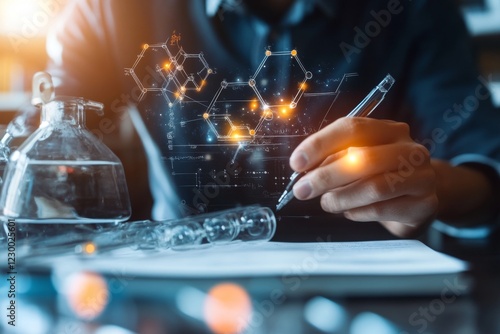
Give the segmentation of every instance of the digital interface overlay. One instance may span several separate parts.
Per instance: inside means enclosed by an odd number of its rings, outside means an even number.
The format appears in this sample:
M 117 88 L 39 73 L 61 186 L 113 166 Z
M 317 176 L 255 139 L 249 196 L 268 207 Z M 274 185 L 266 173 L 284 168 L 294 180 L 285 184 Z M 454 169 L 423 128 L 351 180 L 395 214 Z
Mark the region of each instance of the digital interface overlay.
M 183 209 L 189 212 L 202 212 L 219 210 L 238 205 L 259 204 L 273 207 L 287 184 L 292 171 L 289 166 L 288 161 L 293 149 L 306 137 L 344 115 L 358 102 L 348 98 L 349 92 L 359 78 L 356 73 L 335 74 L 334 68 L 316 64 L 309 64 L 301 58 L 300 50 L 262 50 L 262 60 L 258 68 L 252 71 L 242 70 L 235 75 L 220 66 L 214 67 L 210 62 L 210 55 L 183 49 L 180 36 L 175 33 L 165 43 L 145 44 L 131 67 L 125 69 L 125 74 L 130 77 L 141 91 L 139 108 L 149 131 L 160 149 L 171 178 L 175 184 Z M 154 73 L 154 80 L 142 80 L 149 74 Z

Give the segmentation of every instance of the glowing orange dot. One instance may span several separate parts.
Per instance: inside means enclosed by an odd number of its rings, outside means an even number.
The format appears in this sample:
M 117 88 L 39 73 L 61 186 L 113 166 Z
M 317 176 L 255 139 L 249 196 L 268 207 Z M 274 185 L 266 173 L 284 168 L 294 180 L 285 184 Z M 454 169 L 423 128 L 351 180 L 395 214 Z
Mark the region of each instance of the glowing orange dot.
M 256 132 L 254 129 L 250 129 L 252 130 L 249 130 L 249 134 L 252 136 L 254 136 Z
M 181 86 L 180 90 L 183 92 L 187 91 L 186 90 L 186 87 L 185 86 Z
M 356 153 L 350 152 L 352 153 L 348 153 L 347 158 L 347 160 L 351 165 L 355 165 L 359 163 L 359 157 Z
M 267 56 L 269 56 L 273 53 L 269 50 L 266 50 L 265 55 Z
M 143 49 L 148 49 L 149 48 L 149 44 L 143 44 Z
M 301 91 L 302 90 L 305 90 L 307 87 L 306 83 L 302 83 L 300 86 Z
M 286 108 L 282 108 L 281 111 L 282 114 L 286 114 L 288 111 L 288 109 Z
M 222 283 L 213 287 L 208 293 L 204 305 L 204 317 L 207 324 L 212 331 L 217 334 L 240 333 L 244 331 L 248 325 L 252 311 L 252 304 L 248 293 L 239 285 L 232 283 Z
M 169 67 L 170 69 L 171 64 L 169 63 L 165 63 L 164 66 L 164 68 L 168 69 Z
M 297 55 L 297 51 L 296 50 L 292 50 L 291 53 L 292 56 L 296 56 Z
M 96 250 L 96 246 L 91 242 L 89 242 L 84 245 L 83 249 L 86 254 L 93 254 Z
M 256 100 L 252 100 L 251 104 L 250 105 L 252 111 L 256 109 L 258 106 L 258 104 Z
M 83 319 L 90 320 L 95 318 L 102 313 L 109 301 L 109 291 L 105 279 L 98 274 L 89 272 L 84 272 L 70 275 L 65 282 L 65 294 L 70 307 L 76 315 Z
M 203 117 L 205 120 L 209 118 L 209 114 L 208 113 L 204 113 L 203 116 Z

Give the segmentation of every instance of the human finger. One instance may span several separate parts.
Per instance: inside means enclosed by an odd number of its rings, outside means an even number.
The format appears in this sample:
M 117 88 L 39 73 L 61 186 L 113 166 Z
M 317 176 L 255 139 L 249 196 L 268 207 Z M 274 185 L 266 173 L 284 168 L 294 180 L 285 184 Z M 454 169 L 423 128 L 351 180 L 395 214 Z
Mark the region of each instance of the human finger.
M 413 142 L 404 142 L 372 147 L 353 147 L 348 149 L 346 154 L 330 163 L 311 170 L 301 179 L 295 184 L 293 189 L 295 197 L 300 200 L 310 199 L 316 197 L 336 188 L 349 184 L 357 180 L 380 174 L 386 174 L 392 171 L 398 175 L 400 169 L 404 169 L 403 177 L 409 177 L 417 168 L 430 163 L 429 152 L 422 146 Z M 393 176 L 389 173 L 390 186 L 394 187 L 398 180 L 394 181 Z M 412 157 L 411 162 L 406 157 L 410 155 Z M 412 162 L 416 164 L 412 166 Z
M 290 158 L 290 165 L 293 170 L 298 171 L 304 171 L 312 168 L 318 165 L 328 156 L 336 152 L 352 147 L 383 145 L 403 139 L 409 139 L 409 128 L 407 124 L 388 120 L 380 120 L 363 117 L 354 117 L 348 118 L 344 117 L 337 120 L 323 129 L 305 139 L 293 152 Z
M 395 187 L 392 187 L 387 178 L 387 174 L 379 174 L 363 179 L 358 180 L 344 186 L 329 191 L 322 195 L 320 203 L 324 211 L 334 213 L 342 212 L 356 208 L 365 206 L 395 198 L 408 195 L 417 196 L 423 196 L 430 193 L 435 192 L 435 174 L 432 168 L 417 169 L 412 176 L 405 179 Z
M 380 202 L 375 203 L 362 207 L 358 207 L 344 212 L 344 216 L 351 220 L 360 222 L 379 221 L 393 221 L 413 227 L 417 227 L 425 222 L 429 221 L 429 217 L 433 217 L 436 213 L 438 205 L 438 200 L 436 194 L 430 194 L 422 197 L 414 196 L 404 196 Z

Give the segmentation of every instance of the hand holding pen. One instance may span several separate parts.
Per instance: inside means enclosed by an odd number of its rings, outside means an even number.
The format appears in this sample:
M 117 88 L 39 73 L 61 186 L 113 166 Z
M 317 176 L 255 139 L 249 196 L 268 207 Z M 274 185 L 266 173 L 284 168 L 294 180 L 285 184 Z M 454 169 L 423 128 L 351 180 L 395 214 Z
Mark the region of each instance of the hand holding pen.
M 394 78 L 389 74 L 349 113 L 346 117 L 367 117 L 382 101 L 389 90 L 395 82 Z M 290 178 L 290 182 L 281 196 L 278 201 L 277 210 L 280 210 L 294 198 L 294 194 L 292 190 L 293 187 L 298 180 L 308 172 L 304 170 L 300 172 L 294 172 Z M 327 164 L 334 157 L 330 155 L 329 159 L 325 160 L 320 166 Z
M 433 221 L 438 211 L 438 193 L 440 184 L 436 175 L 436 165 L 445 163 L 438 160 L 431 160 L 429 151 L 411 138 L 408 124 L 389 120 L 375 119 L 366 117 L 381 100 L 393 80 L 389 77 L 382 81 L 353 112 L 349 117 L 341 118 L 308 137 L 296 147 L 290 158 L 290 167 L 302 176 L 289 190 L 298 200 L 306 200 L 319 197 L 321 206 L 324 211 L 332 213 L 341 213 L 348 219 L 359 222 L 378 221 L 393 234 L 402 237 L 412 237 L 417 235 Z

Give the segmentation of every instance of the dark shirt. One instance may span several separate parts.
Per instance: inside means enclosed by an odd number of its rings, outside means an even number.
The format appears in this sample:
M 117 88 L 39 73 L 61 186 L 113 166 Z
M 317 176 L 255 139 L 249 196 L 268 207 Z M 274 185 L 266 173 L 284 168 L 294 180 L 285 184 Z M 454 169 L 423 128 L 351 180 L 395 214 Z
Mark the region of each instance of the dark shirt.
M 107 117 L 116 122 L 128 101 L 137 103 L 150 134 L 158 147 L 167 172 L 151 175 L 151 189 L 156 200 L 153 218 L 159 219 L 181 214 L 218 210 L 234 206 L 257 203 L 274 207 L 291 173 L 287 162 L 291 152 L 303 138 L 346 114 L 389 72 L 396 80 L 396 84 L 373 114 L 374 118 L 386 118 L 411 124 L 412 137 L 426 146 L 434 157 L 458 163 L 482 163 L 498 170 L 500 145 L 497 134 L 500 114 L 493 109 L 485 83 L 487 79 L 479 76 L 463 22 L 453 1 L 401 1 L 393 0 L 299 1 L 282 17 L 256 15 L 240 1 L 225 2 L 207 11 L 205 0 L 177 1 L 157 0 L 145 1 L 81 0 L 71 5 L 57 33 L 49 41 L 48 49 L 53 59 L 48 69 L 56 80 L 58 94 L 78 95 L 104 102 L 108 105 Z M 294 201 L 279 215 L 286 227 L 278 230 L 282 235 L 312 230 L 315 237 L 338 233 L 332 224 L 323 224 L 315 230 L 311 221 L 336 220 L 333 215 L 322 213 L 317 200 L 302 202 Z M 365 223 L 362 234 L 372 239 L 370 228 L 379 229 Z M 170 196 L 172 189 L 165 189 L 165 183 L 174 185 L 177 198 Z M 92 126 L 103 133 L 98 123 Z M 290 102 L 298 103 L 291 109 Z

